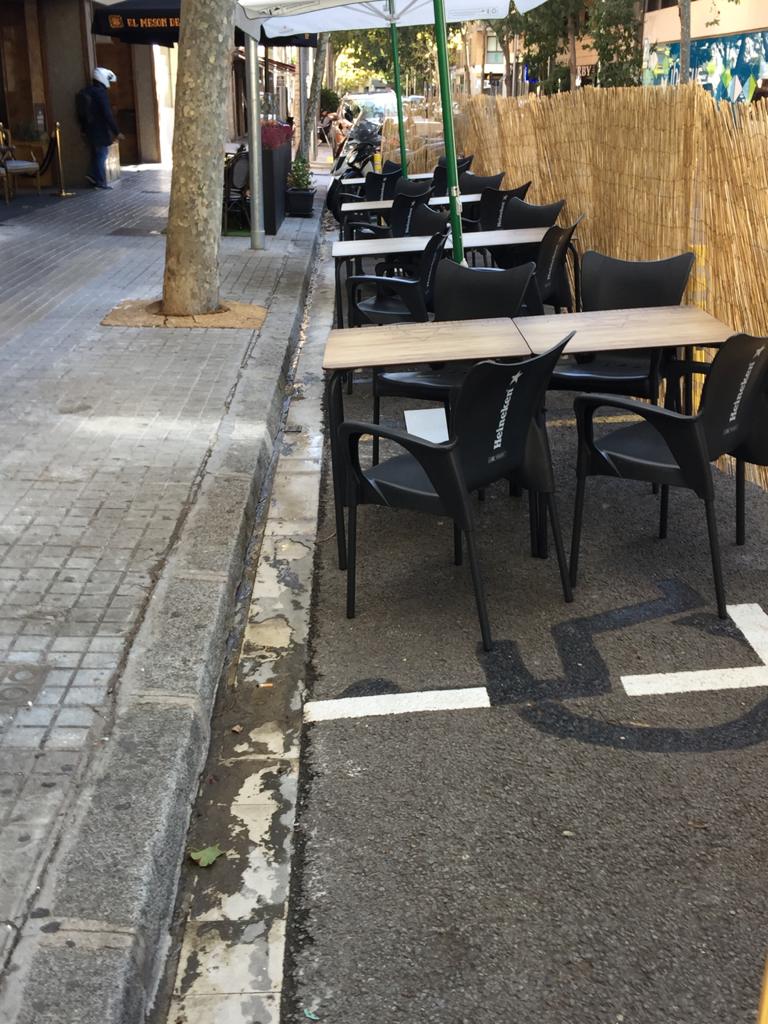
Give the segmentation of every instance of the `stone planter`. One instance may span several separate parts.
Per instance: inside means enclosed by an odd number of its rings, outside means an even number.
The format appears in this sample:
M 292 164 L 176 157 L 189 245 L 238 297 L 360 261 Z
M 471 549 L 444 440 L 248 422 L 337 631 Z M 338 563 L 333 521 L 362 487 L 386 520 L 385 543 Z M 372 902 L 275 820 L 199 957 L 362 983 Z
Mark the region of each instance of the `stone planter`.
M 283 145 L 273 149 L 262 149 L 262 183 L 264 206 L 264 228 L 266 234 L 275 235 L 285 217 L 285 205 L 286 183 L 291 163 L 291 147 L 289 141 Z
M 313 205 L 316 189 L 311 189 L 307 190 L 288 188 L 285 195 L 286 201 L 286 213 L 291 216 L 311 217 L 313 213 Z

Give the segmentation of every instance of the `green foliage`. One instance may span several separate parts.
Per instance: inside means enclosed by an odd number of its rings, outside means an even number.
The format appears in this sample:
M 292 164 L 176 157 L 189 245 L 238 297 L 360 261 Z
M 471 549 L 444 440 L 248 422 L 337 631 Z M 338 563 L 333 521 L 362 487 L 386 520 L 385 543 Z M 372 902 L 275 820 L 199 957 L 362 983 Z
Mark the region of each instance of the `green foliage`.
M 308 160 L 302 156 L 297 156 L 294 160 L 286 181 L 287 188 L 305 191 L 311 191 L 314 187 L 314 182 L 313 177 Z
M 378 78 L 391 83 L 394 77 L 391 37 L 389 29 L 374 29 L 334 33 L 334 44 L 355 70 L 339 76 L 350 90 L 365 85 L 372 78 Z M 398 28 L 398 46 L 402 80 L 408 79 L 419 93 L 425 85 L 437 85 L 435 33 L 432 26 L 413 26 Z M 449 28 L 449 49 L 457 50 L 458 35 Z
M 335 112 L 340 106 L 341 99 L 338 93 L 327 87 L 322 87 L 320 97 L 320 110 Z
M 201 867 L 208 867 L 214 863 L 225 852 L 220 849 L 218 844 L 207 847 L 198 851 L 190 851 L 189 856 L 194 861 Z
M 590 30 L 599 64 L 599 83 L 603 86 L 619 86 L 634 85 L 640 82 L 642 70 L 641 20 L 635 0 L 602 0 L 591 8 Z
M 529 68 L 529 74 L 541 81 L 543 91 L 557 91 L 558 83 L 562 84 L 562 73 L 554 67 L 556 61 L 566 53 L 568 48 L 568 25 L 570 20 L 575 28 L 576 39 L 583 34 L 583 0 L 548 0 L 548 2 L 530 12 L 523 17 L 524 47 L 523 58 Z M 568 87 L 570 76 L 565 76 Z

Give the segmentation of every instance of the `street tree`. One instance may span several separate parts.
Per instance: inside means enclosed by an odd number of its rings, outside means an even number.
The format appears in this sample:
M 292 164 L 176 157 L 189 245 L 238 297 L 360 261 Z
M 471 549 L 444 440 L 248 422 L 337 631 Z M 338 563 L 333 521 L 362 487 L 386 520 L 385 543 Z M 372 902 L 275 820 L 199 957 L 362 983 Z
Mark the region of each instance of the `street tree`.
M 525 29 L 525 18 L 520 15 L 512 3 L 506 17 L 502 19 L 491 20 L 484 22 L 495 34 L 503 53 L 505 68 L 504 80 L 505 84 L 505 95 L 510 97 L 513 93 L 513 72 L 510 53 L 515 37 L 522 35 Z
M 231 53 L 234 35 L 234 5 L 231 0 L 181 0 L 181 20 L 176 93 L 171 190 L 166 245 L 166 256 L 162 303 L 164 314 L 181 316 L 214 312 L 219 306 L 219 260 L 224 142 L 226 127 L 226 107 L 231 70 Z
M 300 140 L 300 153 L 304 158 L 309 158 L 309 149 L 310 135 L 315 132 L 319 114 L 321 94 L 326 65 L 326 59 L 330 38 L 330 33 L 320 33 L 318 39 L 309 94 L 307 101 L 307 108 L 303 123 L 307 127 Z
M 680 38 L 680 75 L 679 79 L 680 83 L 684 83 L 688 82 L 690 70 L 691 24 L 691 0 L 678 0 L 678 6 L 680 18 L 681 33 Z
M 590 31 L 593 47 L 597 55 L 599 67 L 599 81 L 601 86 L 623 86 L 639 84 L 641 78 L 642 62 L 642 16 L 637 0 L 602 0 L 591 8 Z
M 559 56 L 568 55 L 568 79 L 571 89 L 576 87 L 577 68 L 576 55 L 576 43 L 583 33 L 584 0 L 549 0 L 549 2 L 529 12 L 523 19 L 523 30 L 525 45 L 523 57 L 537 79 L 543 83 L 545 91 L 552 91 L 556 83 L 561 82 L 561 75 L 557 65 Z

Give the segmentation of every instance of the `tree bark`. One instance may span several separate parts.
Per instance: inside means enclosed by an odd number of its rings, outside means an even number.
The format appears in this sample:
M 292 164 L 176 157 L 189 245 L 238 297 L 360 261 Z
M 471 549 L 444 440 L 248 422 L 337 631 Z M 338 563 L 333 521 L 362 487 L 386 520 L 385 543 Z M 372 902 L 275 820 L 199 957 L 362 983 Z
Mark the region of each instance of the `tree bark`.
M 307 104 L 305 123 L 307 139 L 301 138 L 301 152 L 303 156 L 307 156 L 308 145 L 311 133 L 316 133 L 320 102 L 320 97 L 326 66 L 326 60 L 330 38 L 330 33 L 321 33 L 318 38 L 318 42 Z
M 681 30 L 680 43 L 680 83 L 684 84 L 689 81 L 690 61 L 691 27 L 691 0 L 678 0 Z
M 572 92 L 576 89 L 576 80 L 578 76 L 576 46 L 576 19 L 572 14 L 568 19 L 567 25 L 568 33 L 569 68 L 570 72 L 570 88 Z
M 464 69 L 465 89 L 467 96 L 471 96 L 472 92 L 471 79 L 471 72 L 469 60 L 469 43 L 466 24 L 464 24 L 460 32 L 462 43 L 463 65 Z
M 510 98 L 513 94 L 512 65 L 509 50 L 509 46 L 508 42 L 503 43 L 504 49 L 504 59 L 505 67 L 504 84 L 505 82 L 504 95 Z
M 231 54 L 234 36 L 234 6 L 231 0 L 182 0 L 173 146 L 173 165 L 166 245 L 166 256 L 162 306 L 165 315 L 192 315 L 215 311 L 219 305 L 219 250 L 221 226 L 226 107 L 231 70 Z

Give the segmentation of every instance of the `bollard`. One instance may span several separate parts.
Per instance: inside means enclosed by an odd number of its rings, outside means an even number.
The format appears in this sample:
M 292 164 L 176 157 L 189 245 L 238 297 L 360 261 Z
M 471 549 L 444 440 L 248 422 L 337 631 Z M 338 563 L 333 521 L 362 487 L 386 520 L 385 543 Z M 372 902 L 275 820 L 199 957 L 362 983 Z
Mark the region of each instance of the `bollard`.
M 66 198 L 74 196 L 76 193 L 65 190 L 64 182 L 62 158 L 61 153 L 61 130 L 60 121 L 55 123 L 54 133 L 56 148 L 57 163 L 59 183 L 59 191 L 55 194 L 60 198 Z

